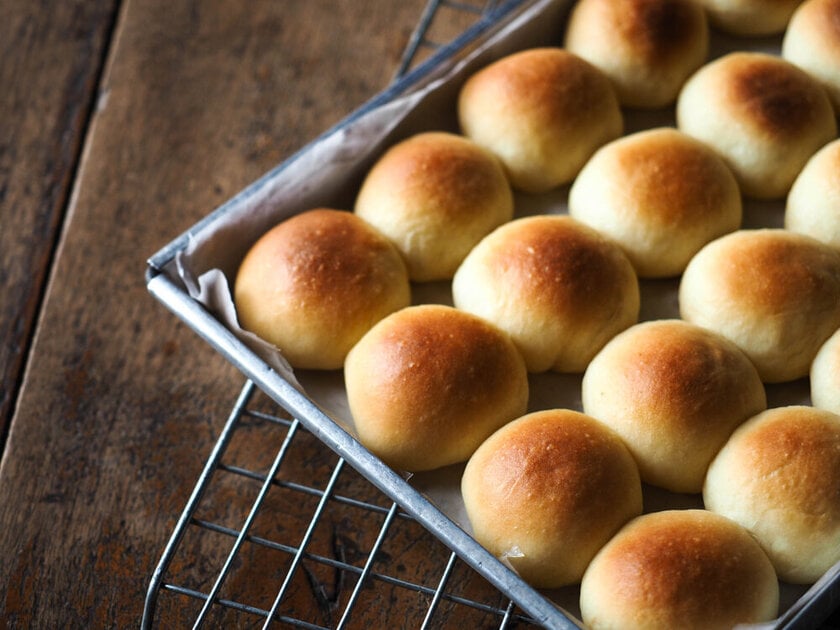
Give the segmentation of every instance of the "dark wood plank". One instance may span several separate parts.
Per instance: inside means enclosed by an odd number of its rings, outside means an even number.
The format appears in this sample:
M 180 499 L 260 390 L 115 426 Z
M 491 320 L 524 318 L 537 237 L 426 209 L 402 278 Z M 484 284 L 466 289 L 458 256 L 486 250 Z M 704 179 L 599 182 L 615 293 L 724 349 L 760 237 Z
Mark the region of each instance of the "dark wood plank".
M 212 444 L 242 384 L 242 376 L 148 296 L 143 281 L 144 259 L 217 205 L 387 85 L 424 1 L 341 3 L 325 0 L 198 1 L 130 0 L 123 4 L 76 186 L 33 346 L 0 473 L 0 617 L 10 627 L 131 627 L 139 621 L 149 576 Z M 369 614 L 384 628 L 388 614 L 405 615 L 405 605 L 389 609 L 387 596 Z M 46 165 L 26 168 L 33 178 L 53 169 Z M 411 535 L 401 543 L 410 548 L 416 537 Z M 201 564 L 201 554 L 184 563 Z
M 72 0 L 58 3 L 13 1 L 0 3 L 0 189 L 0 282 L 4 297 L 0 302 L 0 447 L 1 451 L 15 399 L 58 232 L 66 205 L 84 134 L 111 31 L 117 0 Z

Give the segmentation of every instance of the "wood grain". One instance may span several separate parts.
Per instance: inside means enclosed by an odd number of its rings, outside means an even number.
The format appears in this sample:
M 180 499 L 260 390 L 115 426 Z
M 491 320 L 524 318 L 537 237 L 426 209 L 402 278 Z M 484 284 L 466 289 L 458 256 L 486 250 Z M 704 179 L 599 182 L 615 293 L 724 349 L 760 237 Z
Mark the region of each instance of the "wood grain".
M 0 447 L 4 441 L 52 258 L 83 140 L 114 18 L 116 0 L 72 0 L 65 2 L 0 2 L 0 282 L 4 296 L 0 303 Z
M 318 0 L 259 1 L 253 2 L 144 0 L 123 2 L 88 138 L 44 303 L 0 472 L 0 596 L 0 615 L 8 627 L 130 627 L 139 622 L 148 578 L 242 381 L 236 371 L 148 296 L 143 281 L 144 259 L 216 206 L 385 86 L 422 8 L 422 1 L 346 3 Z M 27 167 L 35 178 L 52 168 Z

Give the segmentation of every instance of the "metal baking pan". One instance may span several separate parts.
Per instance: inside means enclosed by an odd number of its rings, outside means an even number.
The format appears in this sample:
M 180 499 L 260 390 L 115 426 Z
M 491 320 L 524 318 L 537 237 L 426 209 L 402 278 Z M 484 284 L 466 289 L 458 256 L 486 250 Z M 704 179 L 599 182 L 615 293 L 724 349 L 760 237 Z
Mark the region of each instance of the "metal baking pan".
M 315 206 L 351 209 L 354 193 L 366 171 L 383 149 L 397 140 L 426 129 L 455 129 L 454 100 L 461 81 L 479 66 L 514 50 L 541 45 L 559 45 L 571 0 L 507 0 L 485 14 L 462 35 L 335 126 L 169 243 L 147 261 L 146 279 L 149 292 L 329 447 L 402 507 L 537 622 L 549 628 L 579 628 L 575 588 L 547 594 L 532 588 L 472 538 L 462 516 L 437 494 L 434 479 L 410 478 L 386 466 L 356 440 L 340 406 L 341 374 L 295 374 L 280 357 L 243 334 L 236 327 L 227 284 L 247 248 L 263 232 L 283 218 Z M 810 588 L 785 588 L 780 618 L 764 627 L 809 628 L 836 606 L 840 596 L 840 565 Z M 643 319 L 674 315 L 676 284 L 643 282 Z M 656 114 L 625 112 L 626 131 L 656 124 L 672 124 L 672 113 Z M 535 375 L 535 388 L 575 390 L 580 380 L 564 375 Z M 768 212 L 766 204 L 752 212 L 745 204 L 745 225 L 778 223 L 780 212 Z M 537 211 L 563 212 L 567 188 L 546 196 Z M 769 391 L 770 403 L 781 404 L 791 395 L 801 403 L 802 390 L 786 388 L 777 395 Z M 439 286 L 417 288 L 415 299 L 421 301 L 428 291 L 446 291 Z M 723 49 L 741 43 L 723 40 L 717 44 Z M 572 395 L 563 403 L 573 407 L 580 403 Z M 516 212 L 534 212 L 534 206 Z

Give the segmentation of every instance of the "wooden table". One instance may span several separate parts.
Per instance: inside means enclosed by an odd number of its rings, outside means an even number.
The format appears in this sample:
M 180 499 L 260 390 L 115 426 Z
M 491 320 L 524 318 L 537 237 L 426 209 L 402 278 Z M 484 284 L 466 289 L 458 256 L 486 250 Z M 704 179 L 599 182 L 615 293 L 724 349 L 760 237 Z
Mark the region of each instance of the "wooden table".
M 0 431 L 3 453 L 0 475 L 0 628 L 134 627 L 139 623 L 150 576 L 245 378 L 148 295 L 144 284 L 145 259 L 220 204 L 389 84 L 426 0 L 339 2 L 332 0 L 143 0 L 72 0 L 50 3 L 8 0 L 0 4 L 0 279 Z M 352 626 L 389 627 L 410 617 L 420 598 L 370 607 Z M 455 20 L 437 29 L 444 39 L 465 25 Z M 332 454 L 314 448 L 309 461 L 315 468 Z M 166 626 L 190 624 L 176 609 Z
M 143 0 L 69 0 L 54 3 L 8 0 L 0 4 L 0 278 L 3 284 L 0 323 L 0 628 L 65 628 L 134 627 L 139 623 L 150 576 L 244 380 L 239 373 L 148 295 L 144 282 L 145 259 L 217 206 L 389 84 L 426 0 L 339 2 L 332 0 Z M 374 596 L 352 619 L 351 627 L 416 627 L 429 600 L 425 594 L 400 597 L 388 592 Z M 422 532 L 409 530 L 399 540 L 401 571 L 417 580 L 437 579 L 429 561 L 442 553 Z M 498 627 L 498 622 L 455 607 L 443 611 L 439 626 Z M 474 574 L 465 571 L 457 581 L 466 593 L 500 603 L 498 593 Z M 161 627 L 189 626 L 194 609 L 172 599 Z M 291 608 L 318 607 L 317 583 L 309 582 L 289 600 Z M 314 443 L 306 452 L 306 470 L 319 470 L 333 455 Z M 436 29 L 444 41 L 465 26 L 465 17 L 451 12 Z M 201 577 L 202 555 L 181 562 L 180 570 Z M 226 627 L 257 625 L 253 617 L 223 616 Z M 349 526 L 342 534 L 345 548 L 366 533 Z M 263 563 L 257 577 L 276 580 L 276 568 Z M 277 519 L 301 519 L 294 504 Z

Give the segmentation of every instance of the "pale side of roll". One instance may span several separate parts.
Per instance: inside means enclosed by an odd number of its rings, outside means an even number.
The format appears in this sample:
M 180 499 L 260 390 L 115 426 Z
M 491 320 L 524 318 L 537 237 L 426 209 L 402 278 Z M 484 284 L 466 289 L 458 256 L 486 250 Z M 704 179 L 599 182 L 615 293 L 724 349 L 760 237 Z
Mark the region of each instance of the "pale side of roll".
M 822 345 L 811 366 L 810 373 L 810 389 L 812 404 L 816 407 L 840 414 L 840 328 Z
M 586 161 L 599 146 L 619 136 L 623 129 L 623 118 L 617 98 L 608 78 L 599 70 L 579 57 L 561 48 L 535 48 L 511 54 L 479 70 L 468 78 L 459 94 L 457 107 L 459 123 L 464 134 L 488 149 L 500 158 L 514 188 L 530 193 L 541 193 L 571 181 Z
M 787 229 L 810 236 L 840 249 L 840 138 L 826 145 L 809 160 L 793 184 L 787 199 L 784 221 Z
M 745 529 L 728 519 L 704 510 L 691 509 L 662 511 L 643 515 L 628 523 L 595 557 L 582 579 L 580 602 L 584 622 L 589 630 L 659 630 L 665 628 L 728 630 L 739 625 L 770 621 L 776 617 L 779 605 L 779 585 L 772 565 L 761 548 Z
M 623 248 L 640 277 L 653 278 L 678 276 L 696 252 L 709 241 L 740 228 L 742 216 L 741 194 L 733 174 L 720 157 L 701 142 L 672 128 L 658 128 L 635 133 L 612 142 L 601 148 L 585 166 L 571 187 L 568 204 L 570 215 L 613 239 Z
M 391 147 L 377 161 L 366 175 L 356 200 L 354 212 L 392 240 L 406 261 L 411 279 L 418 282 L 450 279 L 467 253 L 482 237 L 513 217 L 513 195 L 501 163 L 490 152 L 464 137 L 444 132 L 426 132 L 411 137 Z
M 615 335 L 637 321 L 640 302 L 638 281 L 631 264 L 618 245 L 571 217 L 556 215 L 540 215 L 515 220 L 498 228 L 484 239 L 472 250 L 454 276 L 452 288 L 455 307 L 484 318 L 508 333 L 524 357 L 529 371 L 582 372 L 595 354 Z
M 840 115 L 840 0 L 806 0 L 796 11 L 790 21 L 782 43 L 782 56 L 818 79 L 827 90 L 837 114 Z
M 710 466 L 703 494 L 706 508 L 734 520 L 750 530 L 768 554 L 780 578 L 791 583 L 813 583 L 840 559 L 840 416 L 827 411 L 804 406 L 773 408 L 751 419 L 736 431 Z
M 565 47 L 602 70 L 611 80 L 622 105 L 633 107 L 652 108 L 663 107 L 674 102 L 679 91 L 688 76 L 705 62 L 709 47 L 707 18 L 701 6 L 690 0 L 580 0 L 575 5 L 569 18 L 565 38 Z
M 678 97 L 676 114 L 679 129 L 708 144 L 722 156 L 734 173 L 744 195 L 755 198 L 772 199 L 785 196 L 794 180 L 809 158 L 824 145 L 836 137 L 837 127 L 834 112 L 825 89 L 812 77 L 788 61 L 773 55 L 751 52 L 732 52 L 705 65 L 688 80 Z
M 481 442 L 497 429 L 525 412 L 528 398 L 528 381 L 524 362 L 507 335 L 482 319 L 447 306 L 430 304 L 405 308 L 383 319 L 356 344 L 347 356 L 344 373 L 349 406 L 360 442 L 394 469 L 414 472 L 434 469 L 468 459 Z
M 582 387 L 583 411 L 609 426 L 624 440 L 637 462 L 643 481 L 675 492 L 700 493 L 709 464 L 737 426 L 767 407 L 764 387 L 755 368 L 745 354 L 731 342 L 707 330 L 679 320 L 656 320 L 635 325 L 611 340 L 593 360 L 585 372 Z
M 293 367 L 312 369 L 339 369 L 350 349 L 379 319 L 410 304 L 411 292 L 406 267 L 398 251 L 383 235 L 351 212 L 328 209 L 313 209 L 285 220 L 267 232 L 250 248 L 239 267 L 234 285 L 234 301 L 240 325 L 278 348 Z
M 713 25 L 723 31 L 740 36 L 762 36 L 778 34 L 785 30 L 792 15 L 802 0 L 697 0 L 706 10 Z
M 720 238 L 707 245 L 692 259 L 683 275 L 679 289 L 679 305 L 682 318 L 716 332 L 734 342 L 751 358 L 764 382 L 785 382 L 806 376 L 817 352 L 826 339 L 840 326 L 840 251 L 809 237 L 780 229 L 742 230 Z
M 551 588 L 579 582 L 592 557 L 622 525 L 642 512 L 642 489 L 634 461 L 620 439 L 600 423 L 579 412 L 558 409 L 531 413 L 505 426 L 485 441 L 468 462 L 462 478 L 462 492 L 468 516 L 477 540 L 495 555 L 507 561 L 524 580 L 535 586 Z

